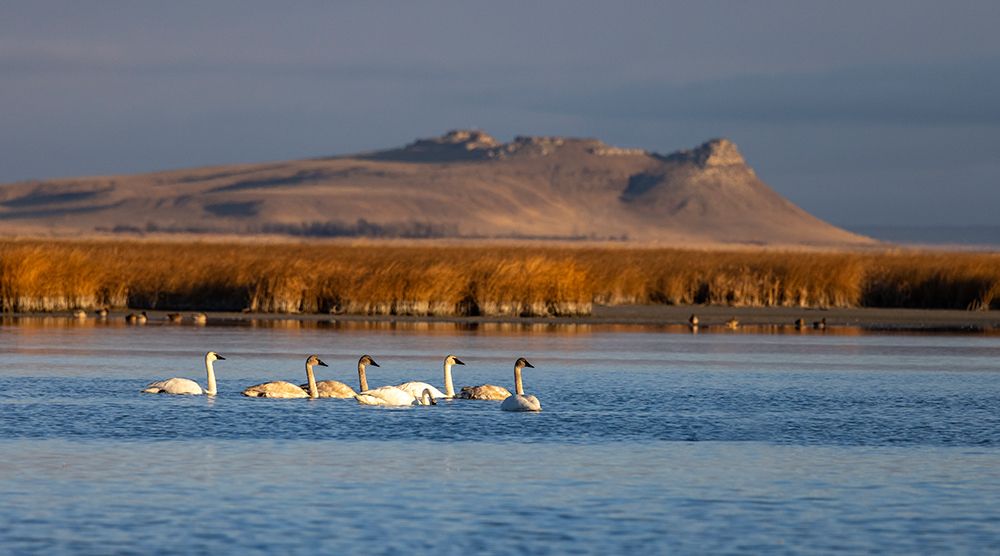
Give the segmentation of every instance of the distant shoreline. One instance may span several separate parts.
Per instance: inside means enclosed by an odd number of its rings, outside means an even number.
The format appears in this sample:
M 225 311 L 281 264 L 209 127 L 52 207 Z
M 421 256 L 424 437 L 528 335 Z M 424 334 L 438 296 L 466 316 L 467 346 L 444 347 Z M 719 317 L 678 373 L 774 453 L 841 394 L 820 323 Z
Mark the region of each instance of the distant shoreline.
M 688 320 L 693 313 L 699 317 L 699 332 L 836 332 L 849 330 L 899 332 L 1000 333 L 1000 311 L 978 311 L 866 308 L 845 308 L 825 309 L 782 307 L 732 307 L 708 305 L 641 305 L 603 306 L 595 305 L 591 316 L 561 317 L 480 317 L 441 316 L 353 315 L 338 315 L 311 313 L 263 313 L 207 312 L 209 326 L 260 324 L 268 325 L 291 321 L 305 324 L 338 326 L 448 324 L 463 327 L 502 325 L 525 326 L 611 326 L 664 327 L 678 331 L 690 331 Z M 0 316 L 0 323 L 51 320 L 65 321 L 69 324 L 102 324 L 112 326 L 126 326 L 124 316 L 133 311 L 113 311 L 106 320 L 100 321 L 91 314 L 86 320 L 76 320 L 67 312 L 6 313 Z M 149 316 L 148 326 L 191 326 L 190 312 L 183 313 L 184 321 L 180 324 L 170 323 L 165 315 L 174 311 L 146 311 Z M 735 331 L 724 324 L 733 317 L 740 322 Z M 826 319 L 825 328 L 818 328 L 821 319 Z M 804 321 L 801 327 L 796 326 L 796 319 Z

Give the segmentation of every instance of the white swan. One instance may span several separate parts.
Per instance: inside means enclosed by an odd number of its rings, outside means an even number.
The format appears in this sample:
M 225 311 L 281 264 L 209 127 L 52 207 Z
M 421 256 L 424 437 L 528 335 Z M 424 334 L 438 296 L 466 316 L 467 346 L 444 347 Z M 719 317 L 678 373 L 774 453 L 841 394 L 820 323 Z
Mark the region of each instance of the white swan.
M 505 411 L 517 411 L 521 412 L 530 411 L 534 412 L 541 411 L 541 407 L 539 399 L 532 395 L 525 395 L 522 383 L 521 371 L 523 367 L 534 368 L 525 358 L 521 357 L 515 362 L 515 378 L 516 394 L 508 397 L 501 403 L 501 409 Z
M 319 397 L 313 370 L 314 365 L 328 366 L 314 354 L 307 358 L 305 365 L 309 391 L 291 383 L 283 381 L 276 381 L 259 384 L 247 388 L 241 393 L 245 396 L 252 397 L 277 398 L 315 398 Z
M 316 382 L 319 398 L 355 398 L 357 394 L 353 388 L 343 382 L 332 380 L 325 380 Z M 363 355 L 358 362 L 358 371 L 360 387 L 362 391 L 367 389 L 367 383 L 365 375 L 365 369 L 366 365 L 379 366 L 369 355 Z M 300 385 L 301 388 L 306 389 L 308 385 Z
M 401 384 L 396 387 L 407 391 L 416 397 L 421 396 L 424 390 L 429 391 L 434 398 L 455 398 L 455 393 L 453 383 L 451 370 L 453 365 L 466 365 L 454 355 L 449 355 L 445 357 L 443 365 L 444 369 L 444 378 L 445 392 L 442 392 L 433 386 L 427 383 L 414 381 Z
M 362 391 L 353 396 L 361 405 L 388 406 L 403 406 L 420 405 L 420 400 L 415 396 L 409 392 L 395 386 L 385 386 L 373 389 L 368 389 L 365 371 L 365 366 L 359 363 L 359 375 Z M 368 356 L 364 356 L 369 359 L 372 366 L 380 366 Z
M 213 361 L 226 359 L 213 351 L 209 351 L 205 357 L 205 364 L 207 375 L 207 389 L 203 391 L 201 387 L 195 381 L 185 378 L 172 378 L 151 383 L 140 392 L 144 393 L 155 393 L 199 395 L 203 394 L 213 396 L 217 394 L 216 380 L 213 365 Z

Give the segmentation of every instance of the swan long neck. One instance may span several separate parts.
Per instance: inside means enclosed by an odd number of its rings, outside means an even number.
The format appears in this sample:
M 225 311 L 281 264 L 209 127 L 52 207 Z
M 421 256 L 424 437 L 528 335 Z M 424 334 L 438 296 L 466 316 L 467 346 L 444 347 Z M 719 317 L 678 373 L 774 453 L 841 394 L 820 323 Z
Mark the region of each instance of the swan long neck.
M 213 362 L 206 355 L 205 367 L 206 365 L 207 379 L 207 385 L 206 394 L 215 396 L 217 393 L 217 388 L 216 379 L 214 371 Z
M 524 392 L 522 380 L 522 367 L 519 365 L 515 365 L 514 373 L 515 379 L 516 395 L 524 395 Z
M 310 398 L 319 398 L 318 390 L 313 370 L 313 365 L 308 363 L 306 365 L 306 372 L 308 380 L 309 392 Z
M 444 383 L 447 397 L 451 398 L 455 397 L 455 394 L 453 382 L 451 368 L 452 370 L 452 364 L 445 361 L 444 368 Z
M 363 392 L 368 390 L 368 382 L 367 384 L 365 364 L 360 362 L 358 364 L 358 368 L 359 382 L 360 388 L 359 392 Z

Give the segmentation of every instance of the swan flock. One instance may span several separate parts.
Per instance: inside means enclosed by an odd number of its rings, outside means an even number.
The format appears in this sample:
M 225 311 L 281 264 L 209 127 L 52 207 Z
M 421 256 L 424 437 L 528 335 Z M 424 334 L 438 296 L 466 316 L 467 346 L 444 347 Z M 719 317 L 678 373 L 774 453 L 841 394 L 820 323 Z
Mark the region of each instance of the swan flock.
M 342 381 L 332 380 L 316 381 L 315 367 L 329 367 L 316 355 L 310 355 L 305 362 L 306 383 L 300 385 L 282 380 L 269 381 L 247 387 L 241 392 L 243 396 L 262 398 L 327 398 L 354 399 L 359 405 L 391 407 L 422 406 L 438 405 L 438 400 L 488 400 L 501 401 L 500 408 L 505 411 L 526 412 L 536 412 L 541 410 L 540 400 L 535 395 L 526 395 L 523 387 L 522 369 L 535 367 L 523 357 L 517 359 L 514 366 L 514 395 L 504 387 L 487 384 L 476 386 L 463 386 L 457 394 L 453 383 L 452 366 L 466 364 L 454 355 L 445 356 L 443 363 L 443 391 L 426 382 L 411 381 L 396 385 L 388 385 L 372 388 L 368 387 L 367 368 L 380 366 L 371 356 L 365 354 L 357 362 L 358 391 Z M 205 354 L 204 362 L 207 379 L 205 390 L 196 381 L 186 378 L 173 378 L 152 382 L 142 389 L 141 393 L 184 395 L 200 395 L 215 396 L 218 392 L 213 362 L 227 359 L 212 350 Z

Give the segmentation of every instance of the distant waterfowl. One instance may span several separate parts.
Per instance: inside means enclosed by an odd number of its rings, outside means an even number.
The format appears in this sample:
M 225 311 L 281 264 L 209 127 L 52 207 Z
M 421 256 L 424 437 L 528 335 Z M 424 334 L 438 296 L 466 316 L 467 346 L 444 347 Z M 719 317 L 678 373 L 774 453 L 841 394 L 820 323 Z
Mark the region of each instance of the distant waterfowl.
M 355 398 L 357 394 L 353 388 L 342 382 L 334 380 L 325 380 L 316 382 L 319 398 L 338 398 L 342 399 L 351 398 Z M 365 375 L 365 367 L 368 365 L 380 367 L 369 355 L 363 355 L 358 362 L 358 368 L 359 384 L 362 391 L 367 389 L 367 383 Z M 305 384 L 300 387 L 306 390 L 309 385 Z
M 817 321 L 813 323 L 813 328 L 816 329 L 825 329 L 827 325 L 826 321 L 826 317 L 820 319 L 820 321 Z
M 179 313 L 167 313 L 166 317 L 169 323 L 182 323 L 182 315 Z
M 107 308 L 102 308 L 95 311 L 95 315 L 100 319 L 107 319 L 107 318 L 109 314 L 109 309 Z
M 217 360 L 225 360 L 225 358 L 213 351 L 209 351 L 205 357 L 205 364 L 207 376 L 207 389 L 203 391 L 199 384 L 192 380 L 185 378 L 172 378 L 151 383 L 142 390 L 143 393 L 150 393 L 199 395 L 203 394 L 215 396 L 217 392 L 216 381 L 213 365 L 213 362 Z
M 805 328 L 805 320 L 801 318 L 799 318 L 794 322 L 796 330 L 801 330 Z
M 84 310 L 80 309 L 75 309 L 72 313 L 73 318 L 75 318 L 79 320 L 83 320 L 87 319 L 87 314 Z
M 148 317 L 145 311 L 138 314 L 134 313 L 129 313 L 125 318 L 126 323 L 131 324 L 144 324 L 148 321 Z
M 691 314 L 688 320 L 688 322 L 691 327 L 695 327 L 695 328 L 699 326 L 699 319 L 697 315 L 695 314 Z
M 449 355 L 445 357 L 443 364 L 444 374 L 443 379 L 446 392 L 442 392 L 433 386 L 427 383 L 414 381 L 401 384 L 396 386 L 414 395 L 415 397 L 419 397 L 424 390 L 429 390 L 433 398 L 455 398 L 455 391 L 454 389 L 451 370 L 453 365 L 466 365 L 454 355 Z
M 276 381 L 259 384 L 247 388 L 241 393 L 245 396 L 252 397 L 275 398 L 315 398 L 319 397 L 313 369 L 315 365 L 326 367 L 327 365 L 314 354 L 307 358 L 305 365 L 308 383 L 306 389 L 285 381 Z
M 730 329 L 736 329 L 740 326 L 740 322 L 734 317 L 725 322 L 725 326 Z
M 195 324 L 206 324 L 208 319 L 207 315 L 202 312 L 198 313 L 191 314 L 192 319 Z
M 523 367 L 534 368 L 523 356 L 516 361 L 514 370 L 516 394 L 508 397 L 504 399 L 501 405 L 501 409 L 505 411 L 516 411 L 520 412 L 533 411 L 541 411 L 541 407 L 540 402 L 536 396 L 530 395 L 525 395 L 522 382 L 522 372 Z

